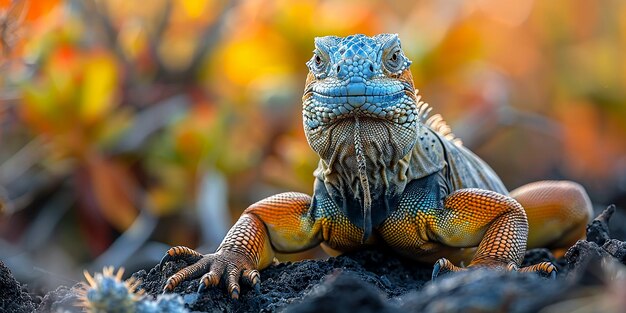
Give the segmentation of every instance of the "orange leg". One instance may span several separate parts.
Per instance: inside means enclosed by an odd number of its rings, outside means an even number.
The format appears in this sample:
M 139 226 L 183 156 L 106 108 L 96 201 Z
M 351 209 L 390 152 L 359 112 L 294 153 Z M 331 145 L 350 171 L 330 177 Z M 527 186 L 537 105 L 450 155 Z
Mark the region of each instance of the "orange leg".
M 528 248 L 534 248 L 543 247 L 552 249 L 555 254 L 561 254 L 578 240 L 585 238 L 585 229 L 593 214 L 592 205 L 583 187 L 576 183 L 568 181 L 541 181 L 528 184 L 513 190 L 509 195 L 518 201 L 524 208 L 528 217 L 529 229 Z
M 322 240 L 321 231 L 321 223 L 317 223 L 307 214 L 311 204 L 311 196 L 299 193 L 284 193 L 267 198 L 254 204 L 246 209 L 235 225 L 230 230 L 215 253 L 209 254 L 203 256 L 189 248 L 181 247 L 170 248 L 162 263 L 177 257 L 196 262 L 179 271 L 168 279 L 164 291 L 171 291 L 184 280 L 202 276 L 199 290 L 219 284 L 220 280 L 225 277 L 227 287 L 231 297 L 238 298 L 240 289 L 239 282 L 241 278 L 251 285 L 257 287 L 260 282 L 260 276 L 258 271 L 270 265 L 274 257 L 274 252 L 297 252 L 319 244 Z
M 525 253 L 528 233 L 528 224 L 526 215 L 521 205 L 512 198 L 490 191 L 478 189 L 463 189 L 455 192 L 447 197 L 444 201 L 444 208 L 430 215 L 428 224 L 434 240 L 451 247 L 470 247 L 478 245 L 477 251 L 468 267 L 486 267 L 507 270 L 518 270 Z M 436 262 L 432 278 L 443 272 L 461 270 L 446 259 L 442 258 Z M 553 265 L 548 263 L 527 268 L 522 271 L 543 271 L 552 276 L 556 273 L 556 269 Z

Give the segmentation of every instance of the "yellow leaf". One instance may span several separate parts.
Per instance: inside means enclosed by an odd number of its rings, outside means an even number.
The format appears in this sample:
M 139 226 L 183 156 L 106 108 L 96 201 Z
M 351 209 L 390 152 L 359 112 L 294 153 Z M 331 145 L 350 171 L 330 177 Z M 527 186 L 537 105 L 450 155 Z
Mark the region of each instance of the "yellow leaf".
M 196 18 L 200 17 L 205 10 L 205 9 L 207 5 L 208 1 L 186 0 L 179 0 L 180 3 L 185 13 L 191 18 Z
M 269 29 L 262 29 L 250 29 L 240 35 L 233 38 L 223 46 L 216 56 L 216 60 L 220 60 L 217 68 L 228 80 L 240 85 L 246 85 L 255 80 L 292 72 L 293 54 L 286 52 L 292 50 L 287 41 L 276 33 Z
M 103 55 L 98 55 L 86 60 L 84 67 L 84 78 L 81 95 L 79 114 L 82 120 L 86 122 L 93 122 L 102 118 L 114 107 L 115 94 L 118 81 L 118 73 L 115 62 L 109 56 Z
M 53 96 L 52 88 L 48 85 L 41 86 L 29 85 L 24 85 L 22 91 L 22 104 L 20 107 L 20 116 L 30 127 L 39 132 L 51 132 L 54 128 L 54 122 L 59 117 L 58 104 Z

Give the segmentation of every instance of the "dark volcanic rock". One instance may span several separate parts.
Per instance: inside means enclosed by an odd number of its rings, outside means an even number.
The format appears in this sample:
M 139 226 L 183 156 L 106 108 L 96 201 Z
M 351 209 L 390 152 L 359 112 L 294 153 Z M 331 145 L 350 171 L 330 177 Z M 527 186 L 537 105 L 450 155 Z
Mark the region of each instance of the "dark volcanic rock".
M 567 262 L 566 269 L 577 279 L 581 279 L 585 276 L 589 277 L 590 267 L 598 267 L 602 260 L 614 260 L 626 265 L 626 242 L 621 241 L 614 239 L 610 239 L 608 223 L 615 210 L 615 206 L 609 206 L 596 218 L 587 226 L 587 240 L 580 240 L 566 252 L 564 258 Z
M 79 298 L 77 292 L 77 288 L 81 285 L 77 284 L 73 288 L 69 288 L 65 286 L 60 286 L 55 290 L 48 293 L 44 296 L 41 302 L 36 311 L 41 313 L 50 312 L 68 312 L 72 313 L 77 312 L 83 312 L 75 305 L 79 302 Z
M 347 275 L 353 278 L 347 282 L 339 279 L 340 286 L 346 286 L 350 282 L 359 281 L 364 295 L 372 289 L 363 289 L 365 284 L 370 288 L 377 288 L 386 297 L 392 297 L 417 289 L 430 279 L 433 265 L 400 259 L 392 253 L 373 250 L 365 250 L 325 260 L 307 260 L 293 263 L 289 262 L 275 265 L 261 272 L 262 281 L 259 294 L 243 285 L 239 301 L 233 301 L 226 295 L 224 286 L 213 288 L 199 295 L 196 292 L 198 285 L 198 279 L 183 282 L 174 291 L 182 294 L 191 309 L 200 311 L 221 312 L 274 311 L 295 302 L 299 302 L 306 294 L 319 292 L 315 299 L 322 299 L 324 294 L 314 288 L 324 281 L 332 281 L 333 277 Z M 167 278 L 186 265 L 183 261 L 166 263 L 162 272 L 157 266 L 148 272 L 141 271 L 133 275 L 144 283 L 140 286 L 151 296 L 155 296 L 161 292 Z M 340 297 L 346 298 L 352 296 L 344 294 Z M 332 289 L 338 287 L 331 284 Z
M 30 296 L 15 279 L 8 268 L 0 261 L 0 312 L 14 312 L 18 313 L 23 312 L 32 312 L 35 308 L 32 298 Z
M 209 289 L 201 294 L 197 294 L 198 279 L 184 281 L 174 291 L 182 296 L 189 310 L 200 312 L 272 312 L 276 311 L 297 312 L 522 312 L 536 312 L 547 306 L 588 294 L 589 286 L 602 296 L 614 294 L 616 289 L 611 290 L 611 280 L 616 281 L 620 275 L 626 277 L 626 270 L 622 267 L 623 274 L 617 275 L 614 268 L 612 273 L 606 269 L 611 260 L 626 264 L 626 243 L 609 237 L 608 224 L 612 209 L 608 209 L 588 226 L 589 241 L 581 240 L 568 250 L 564 258 L 556 260 L 548 249 L 535 249 L 527 251 L 523 266 L 545 261 L 555 262 L 559 268 L 559 274 L 556 280 L 545 279 L 534 274 L 480 270 L 474 270 L 451 273 L 430 282 L 432 264 L 423 264 L 403 259 L 388 251 L 366 250 L 323 260 L 309 260 L 273 265 L 261 272 L 262 282 L 258 292 L 243 284 L 239 301 L 230 300 L 223 287 Z M 8 269 L 0 264 L 0 312 L 32 312 L 37 306 L 37 312 L 53 312 L 60 309 L 72 312 L 81 312 L 74 305 L 77 299 L 76 288 L 59 287 L 41 299 L 41 304 L 37 305 L 12 277 Z M 132 275 L 142 281 L 141 286 L 149 297 L 155 297 L 161 293 L 167 278 L 186 265 L 184 261 L 168 262 L 162 270 L 158 265 L 148 271 L 142 270 Z M 626 279 L 622 279 L 613 285 L 626 286 Z M 598 299 L 612 299 L 608 296 Z
M 611 239 L 607 241 L 606 241 L 602 248 L 604 250 L 617 259 L 617 260 L 626 265 L 626 242 L 617 240 L 618 239 Z
M 312 291 L 299 303 L 289 306 L 285 311 L 286 313 L 293 312 L 305 313 L 326 312 L 348 313 L 359 312 L 391 312 L 395 311 L 393 307 L 386 303 L 386 297 L 380 290 L 372 285 L 365 282 L 353 274 L 345 274 L 331 275 L 322 283 L 314 287 Z
M 615 212 L 615 205 L 610 205 L 594 219 L 591 223 L 587 225 L 586 234 L 587 232 L 587 241 L 594 242 L 599 245 L 603 245 L 606 241 L 610 240 L 609 231 L 609 226 L 608 224 L 611 217 Z
M 524 267 L 547 261 L 551 262 L 556 265 L 560 273 L 564 272 L 563 271 L 563 262 L 559 262 L 552 254 L 549 249 L 541 248 L 536 248 L 538 249 L 533 249 L 526 251 L 524 259 L 521 266 Z
M 591 263 L 595 263 L 604 258 L 610 257 L 610 254 L 600 246 L 594 242 L 580 240 L 567 251 L 564 257 L 567 262 L 567 268 L 571 275 L 579 275 L 586 270 L 587 266 Z
M 553 301 L 563 294 L 565 283 L 561 280 L 551 280 L 534 275 L 524 274 L 513 272 L 502 272 L 486 270 L 475 270 L 456 273 L 429 283 L 422 290 L 414 292 L 402 297 L 401 312 L 533 312 Z

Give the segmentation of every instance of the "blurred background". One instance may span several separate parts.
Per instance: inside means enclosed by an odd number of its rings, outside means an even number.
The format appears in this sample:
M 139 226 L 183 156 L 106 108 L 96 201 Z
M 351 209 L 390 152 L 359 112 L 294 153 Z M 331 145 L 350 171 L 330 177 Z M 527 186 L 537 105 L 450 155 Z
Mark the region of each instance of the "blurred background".
M 309 148 L 301 128 L 301 95 L 315 36 L 389 32 L 399 34 L 421 94 L 449 123 L 458 137 L 497 171 L 509 189 L 541 179 L 570 179 L 585 185 L 598 209 L 609 203 L 626 205 L 626 1 L 588 1 L 479 0 L 467 1 L 303 1 L 77 0 L 0 1 L 0 260 L 8 265 L 19 280 L 44 289 L 79 281 L 83 269 L 96 270 L 105 265 L 125 266 L 129 272 L 154 266 L 171 245 L 186 245 L 207 253 L 214 249 L 246 206 L 274 193 L 286 191 L 311 192 L 317 157 Z M 308 258 L 322 255 L 315 251 L 304 254 Z

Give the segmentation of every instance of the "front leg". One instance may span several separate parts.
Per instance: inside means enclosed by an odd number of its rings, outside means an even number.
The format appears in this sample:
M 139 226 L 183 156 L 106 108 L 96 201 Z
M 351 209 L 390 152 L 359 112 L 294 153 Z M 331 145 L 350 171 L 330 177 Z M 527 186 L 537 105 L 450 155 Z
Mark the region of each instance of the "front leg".
M 311 197 L 305 194 L 291 192 L 277 195 L 267 198 L 252 205 L 246 209 L 235 225 L 231 228 L 215 253 L 204 255 L 185 247 L 174 247 L 169 250 L 161 262 L 162 266 L 166 262 L 175 258 L 181 258 L 195 263 L 179 271 L 168 279 L 164 291 L 171 291 L 183 280 L 197 277 L 204 274 L 201 279 L 199 290 L 219 284 L 220 280 L 224 278 L 231 297 L 238 298 L 240 289 L 239 281 L 242 276 L 246 282 L 256 287 L 260 282 L 260 277 L 258 271 L 270 265 L 274 257 L 274 252 L 298 252 L 317 245 L 322 241 L 320 226 L 308 213 L 311 205 Z
M 430 239 L 451 247 L 470 247 L 478 245 L 477 251 L 468 267 L 485 267 L 509 270 L 518 270 L 523 259 L 526 248 L 528 233 L 528 222 L 524 209 L 517 201 L 510 197 L 491 191 L 479 189 L 463 189 L 455 192 L 444 199 L 444 208 L 430 215 L 428 226 Z M 433 279 L 441 272 L 460 270 L 447 259 L 443 258 L 436 262 L 433 274 Z M 541 271 L 553 277 L 556 273 L 556 268 L 549 261 L 531 267 L 522 269 L 522 271 Z

